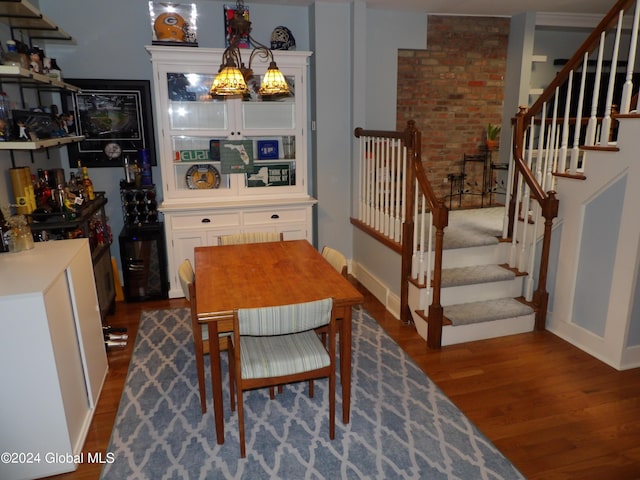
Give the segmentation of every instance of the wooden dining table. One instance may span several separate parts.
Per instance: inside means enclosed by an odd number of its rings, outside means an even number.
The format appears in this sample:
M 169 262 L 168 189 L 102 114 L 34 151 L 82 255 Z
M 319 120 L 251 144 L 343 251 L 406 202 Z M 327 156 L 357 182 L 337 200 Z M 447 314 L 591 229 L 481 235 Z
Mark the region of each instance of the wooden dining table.
M 337 319 L 341 319 L 338 333 L 339 343 L 343 422 L 348 424 L 350 412 L 352 307 L 363 302 L 363 296 L 347 279 L 334 269 L 308 241 L 304 240 L 287 241 L 233 245 L 196 247 L 194 262 L 195 266 L 196 310 L 199 323 L 208 325 L 210 357 L 216 435 L 218 444 L 224 443 L 224 428 L 220 355 L 218 333 L 233 331 L 233 311 L 240 308 L 253 308 L 306 302 L 332 297 Z

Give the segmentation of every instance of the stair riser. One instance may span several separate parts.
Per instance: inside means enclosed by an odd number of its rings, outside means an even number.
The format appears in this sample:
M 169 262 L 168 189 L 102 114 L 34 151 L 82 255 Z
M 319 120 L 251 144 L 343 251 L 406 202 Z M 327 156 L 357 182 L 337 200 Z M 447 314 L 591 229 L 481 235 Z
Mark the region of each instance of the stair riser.
M 441 305 L 445 306 L 478 301 L 512 297 L 514 298 L 522 295 L 523 283 L 524 277 L 517 277 L 509 281 L 492 282 L 444 288 L 441 291 Z
M 443 250 L 443 268 L 450 268 L 463 267 L 471 265 L 486 265 L 507 263 L 510 244 L 506 243 L 500 243 L 493 245 L 459 249 Z
M 470 325 L 454 326 L 448 325 L 443 328 L 442 337 L 442 346 L 450 345 L 485 339 L 530 332 L 533 330 L 535 319 L 535 314 L 511 318 L 503 319 Z M 423 318 L 414 314 L 413 316 L 417 331 L 422 338 L 426 340 L 428 331 L 427 323 Z

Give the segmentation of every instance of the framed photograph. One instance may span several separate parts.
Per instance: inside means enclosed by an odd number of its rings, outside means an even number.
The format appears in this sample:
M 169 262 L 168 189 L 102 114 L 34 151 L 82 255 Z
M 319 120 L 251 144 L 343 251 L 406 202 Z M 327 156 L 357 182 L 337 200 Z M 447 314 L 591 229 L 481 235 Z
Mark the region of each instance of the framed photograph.
M 61 128 L 58 120 L 54 119 L 52 115 L 48 113 L 23 110 L 12 110 L 12 118 L 14 122 L 12 136 L 15 139 L 20 140 L 33 141 L 65 136 L 65 131 L 61 132 Z
M 67 82 L 80 88 L 81 92 L 73 93 L 73 108 L 75 119 L 76 134 L 85 136 L 85 140 L 69 145 L 69 158 L 73 166 L 78 158 L 85 167 L 122 167 L 124 155 L 129 155 L 131 161 L 138 157 L 138 150 L 148 149 L 151 165 L 157 165 L 155 149 L 150 84 L 148 80 L 118 80 L 68 79 Z

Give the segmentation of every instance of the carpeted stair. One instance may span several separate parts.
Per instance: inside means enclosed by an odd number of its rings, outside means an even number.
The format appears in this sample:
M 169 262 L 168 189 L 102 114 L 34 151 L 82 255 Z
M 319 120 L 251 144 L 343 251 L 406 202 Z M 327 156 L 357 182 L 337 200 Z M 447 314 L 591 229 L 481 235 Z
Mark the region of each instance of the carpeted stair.
M 445 230 L 444 241 L 445 254 L 443 258 L 442 283 L 442 303 L 444 310 L 444 317 L 448 321 L 443 330 L 443 345 L 530 331 L 533 325 L 534 309 L 517 299 L 521 294 L 522 287 L 521 276 L 499 264 L 507 263 L 503 253 L 508 252 L 498 239 L 502 231 L 503 207 L 469 210 L 450 211 L 449 224 Z M 419 327 L 418 330 L 424 338 L 427 332 Z
M 442 276 L 441 280 L 443 288 L 455 286 L 467 285 L 493 282 L 500 281 L 509 281 L 515 278 L 515 274 L 511 271 L 498 265 L 474 265 L 474 266 L 451 268 L 442 270 Z
M 467 325 L 471 324 L 518 317 L 530 315 L 534 312 L 532 308 L 515 299 L 506 298 L 452 305 L 444 308 L 444 317 L 451 321 L 453 326 Z

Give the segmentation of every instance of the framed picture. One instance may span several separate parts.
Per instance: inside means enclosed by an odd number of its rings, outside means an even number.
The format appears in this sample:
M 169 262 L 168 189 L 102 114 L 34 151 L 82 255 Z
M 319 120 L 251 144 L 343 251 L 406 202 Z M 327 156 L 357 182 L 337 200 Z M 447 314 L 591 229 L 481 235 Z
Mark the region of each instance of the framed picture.
M 244 173 L 251 171 L 253 166 L 253 141 L 249 140 L 233 141 L 228 141 L 224 140 L 220 142 L 220 155 L 222 174 Z
M 294 173 L 291 167 L 291 163 L 286 163 L 281 163 L 264 165 L 255 165 L 249 170 L 247 170 L 246 177 L 247 187 L 259 187 L 282 186 L 295 185 Z
M 23 110 L 12 110 L 12 118 L 14 123 L 12 135 L 13 139 L 33 141 L 65 136 L 66 132 L 62 131 L 58 120 L 53 117 L 51 113 L 38 112 Z
M 156 165 L 155 144 L 150 87 L 150 82 L 146 80 L 110 80 L 88 79 L 66 79 L 68 83 L 79 87 L 82 91 L 73 94 L 73 106 L 76 134 L 85 136 L 85 140 L 68 146 L 70 162 L 74 165 L 76 160 L 81 160 L 83 166 L 94 167 L 122 167 L 124 155 L 129 155 L 131 161 L 138 157 L 138 150 L 148 149 L 151 165 Z
M 223 5 L 224 15 L 225 41 L 226 48 L 230 46 L 234 34 L 231 22 L 236 14 L 237 9 L 236 5 Z M 248 36 L 249 35 L 245 34 L 236 40 L 238 48 L 250 48 Z M 248 21 L 249 19 L 249 7 L 244 6 L 243 12 L 239 12 L 244 19 Z
M 257 140 L 257 146 L 258 152 L 257 154 L 258 160 L 271 160 L 279 158 L 279 153 L 278 140 Z

